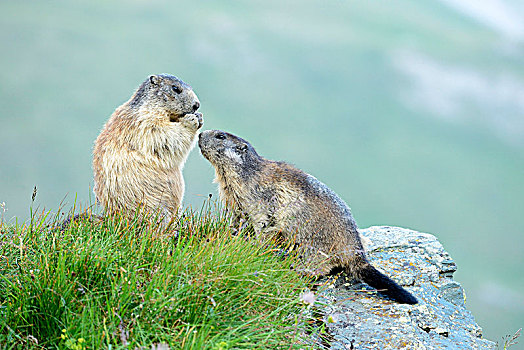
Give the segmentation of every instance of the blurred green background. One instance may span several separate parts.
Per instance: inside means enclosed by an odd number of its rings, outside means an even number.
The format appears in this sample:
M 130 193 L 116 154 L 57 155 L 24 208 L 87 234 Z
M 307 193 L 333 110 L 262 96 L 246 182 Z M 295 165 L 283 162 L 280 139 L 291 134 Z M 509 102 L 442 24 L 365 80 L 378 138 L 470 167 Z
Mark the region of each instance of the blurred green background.
M 507 0 L 431 0 L 375 2 L 330 0 L 254 1 L 17 1 L 0 1 L 0 203 L 5 202 L 4 221 L 11 222 L 28 220 L 33 186 L 39 186 L 35 206 L 56 211 L 62 201 L 67 209 L 76 200 L 89 205 L 92 184 L 91 155 L 93 142 L 109 116 L 149 74 L 168 72 L 191 84 L 201 100 L 206 129 L 224 129 L 248 139 L 266 158 L 289 161 L 323 181 L 349 203 L 360 226 L 395 225 L 435 234 L 459 265 L 455 278 L 466 288 L 469 306 L 488 338 L 496 341 L 524 326 L 524 4 Z M 185 168 L 186 189 L 185 204 L 199 208 L 209 193 L 216 193 L 211 166 L 194 150 Z

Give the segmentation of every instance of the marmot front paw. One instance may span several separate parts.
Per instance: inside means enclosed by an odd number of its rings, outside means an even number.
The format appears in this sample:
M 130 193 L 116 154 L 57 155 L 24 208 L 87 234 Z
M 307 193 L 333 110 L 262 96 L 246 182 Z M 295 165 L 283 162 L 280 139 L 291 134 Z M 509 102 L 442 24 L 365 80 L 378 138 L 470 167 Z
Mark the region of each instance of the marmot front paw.
M 187 114 L 180 118 L 179 121 L 188 127 L 192 128 L 197 130 L 201 128 L 203 124 L 203 117 L 202 113 L 198 112 L 193 113 L 195 114 Z

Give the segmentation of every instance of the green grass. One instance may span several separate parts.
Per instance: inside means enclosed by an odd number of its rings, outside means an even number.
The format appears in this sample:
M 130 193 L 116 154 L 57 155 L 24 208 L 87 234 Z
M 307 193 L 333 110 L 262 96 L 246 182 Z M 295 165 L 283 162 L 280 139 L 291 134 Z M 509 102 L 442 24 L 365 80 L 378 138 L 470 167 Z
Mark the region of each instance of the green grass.
M 153 220 L 128 220 L 119 216 L 108 216 L 96 220 L 80 219 L 61 232 L 46 216 L 31 220 L 29 224 L 10 226 L 0 223 L 0 348 L 57 348 L 64 349 L 137 348 L 167 343 L 172 348 L 230 349 L 235 348 L 306 348 L 304 327 L 308 324 L 299 295 L 307 287 L 307 282 L 292 270 L 294 257 L 279 257 L 271 246 L 256 244 L 245 230 L 235 235 L 229 215 L 209 205 L 198 213 L 186 211 L 171 229 L 152 224 Z

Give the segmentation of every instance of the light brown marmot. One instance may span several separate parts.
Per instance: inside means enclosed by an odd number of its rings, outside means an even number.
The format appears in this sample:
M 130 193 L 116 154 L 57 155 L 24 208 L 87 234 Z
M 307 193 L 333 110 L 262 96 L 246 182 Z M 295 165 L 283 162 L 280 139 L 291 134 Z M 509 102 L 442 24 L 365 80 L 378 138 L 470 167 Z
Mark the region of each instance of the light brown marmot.
M 149 76 L 140 86 L 129 100 L 116 109 L 103 128 L 95 143 L 93 154 L 94 190 L 98 202 L 111 212 L 123 211 L 129 216 L 133 216 L 139 207 L 148 212 L 158 212 L 164 220 L 169 220 L 175 215 L 181 204 L 185 189 L 182 169 L 189 153 L 196 143 L 196 134 L 203 124 L 202 114 L 197 112 L 200 102 L 190 86 L 174 76 L 166 74 Z
M 347 204 L 330 189 L 314 177 L 286 163 L 271 161 L 259 156 L 253 147 L 246 141 L 229 133 L 215 130 L 202 132 L 199 136 L 199 146 L 204 157 L 214 166 L 221 199 L 229 206 L 241 213 L 251 222 L 260 239 L 276 238 L 296 245 L 304 260 L 303 272 L 315 276 L 326 275 L 343 270 L 349 277 L 358 279 L 381 291 L 399 303 L 416 304 L 418 299 L 376 269 L 368 261 L 360 237 L 356 223 Z

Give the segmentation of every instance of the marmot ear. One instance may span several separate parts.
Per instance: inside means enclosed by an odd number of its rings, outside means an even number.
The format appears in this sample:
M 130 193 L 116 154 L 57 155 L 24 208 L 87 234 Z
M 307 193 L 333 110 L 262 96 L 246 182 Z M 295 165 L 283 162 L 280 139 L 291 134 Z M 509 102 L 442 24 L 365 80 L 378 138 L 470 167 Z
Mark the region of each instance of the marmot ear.
M 150 77 L 149 75 L 149 80 L 152 85 L 158 85 L 159 83 L 159 78 L 155 75 L 151 75 Z

